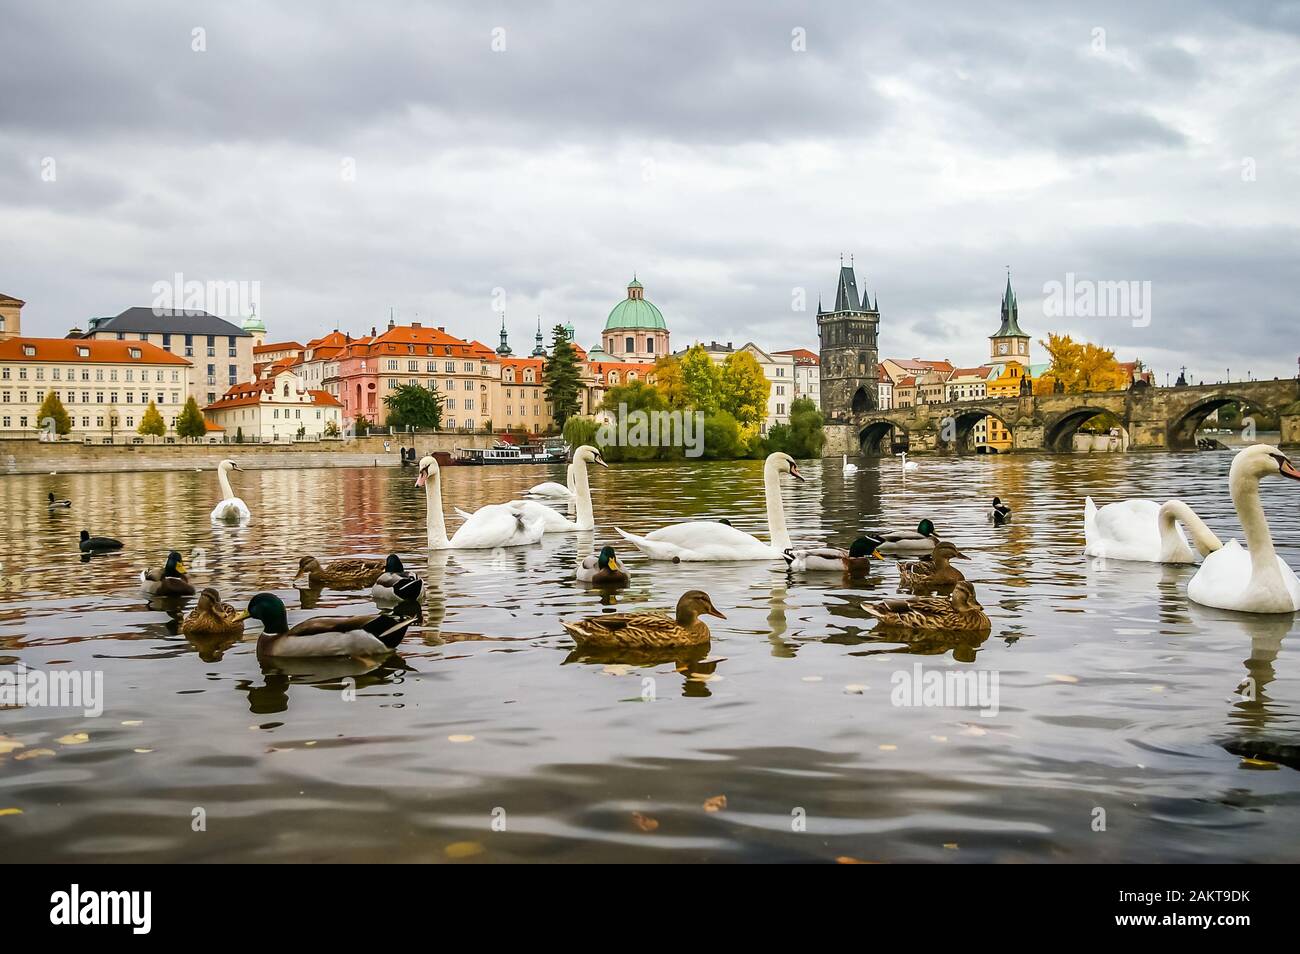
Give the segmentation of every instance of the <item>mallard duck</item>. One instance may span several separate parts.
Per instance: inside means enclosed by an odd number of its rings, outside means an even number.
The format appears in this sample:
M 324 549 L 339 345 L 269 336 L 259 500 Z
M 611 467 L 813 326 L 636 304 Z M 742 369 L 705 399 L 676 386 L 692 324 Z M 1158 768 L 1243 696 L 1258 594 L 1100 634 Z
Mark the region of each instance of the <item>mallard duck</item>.
M 974 587 L 967 581 L 958 582 L 949 597 L 928 597 L 894 598 L 861 605 L 864 611 L 880 620 L 881 626 L 921 630 L 967 631 L 978 632 L 990 629 L 992 624 L 976 598 Z
M 935 531 L 934 524 L 928 518 L 921 520 L 915 530 L 894 530 L 875 532 L 874 536 L 882 541 L 878 548 L 883 553 L 923 554 L 931 552 L 939 539 Z
M 80 533 L 80 540 L 79 547 L 82 552 L 104 552 L 121 549 L 125 545 L 120 541 L 112 538 L 91 536 L 88 531 L 83 529 Z
M 375 656 L 384 655 L 399 645 L 415 619 L 400 618 L 383 613 L 356 617 L 321 616 L 304 620 L 289 629 L 284 603 L 272 593 L 259 593 L 252 598 L 241 618 L 253 618 L 262 623 L 264 630 L 257 643 L 257 653 L 262 656 L 299 657 Z
M 52 492 L 48 494 L 48 505 L 49 509 L 64 508 L 70 508 L 71 504 L 71 501 L 66 499 L 56 499 L 55 495 Z
M 1004 525 L 1011 521 L 1012 513 L 1011 508 L 1002 502 L 1000 497 L 994 496 L 988 516 L 989 521 L 996 526 Z
M 195 587 L 188 581 L 181 555 L 178 551 L 171 551 L 164 566 L 160 569 L 142 571 L 140 577 L 142 589 L 150 596 L 189 596 L 195 593 Z
M 576 577 L 578 581 L 600 586 L 626 586 L 631 581 L 628 573 L 622 569 L 616 558 L 614 548 L 606 545 L 596 555 L 588 556 L 577 566 Z
M 324 565 L 312 556 L 305 556 L 300 559 L 299 571 L 295 578 L 295 582 L 305 575 L 312 587 L 329 587 L 345 589 L 358 589 L 372 586 L 385 571 L 386 560 L 355 558 L 336 560 Z
M 931 586 L 943 586 L 958 583 L 965 579 L 961 571 L 949 564 L 952 559 L 969 559 L 953 543 L 942 541 L 934 546 L 931 558 L 900 564 L 899 569 L 901 584 L 912 587 Z
M 710 641 L 710 631 L 699 615 L 710 615 L 725 619 L 725 615 L 715 608 L 708 594 L 700 590 L 691 590 L 683 594 L 677 603 L 675 618 L 661 612 L 609 614 L 562 623 L 564 627 L 581 647 L 621 647 L 646 649 L 670 646 L 698 645 Z
M 424 583 L 420 578 L 405 570 L 399 556 L 391 553 L 387 558 L 383 572 L 374 583 L 371 589 L 371 594 L 376 603 L 393 604 L 409 601 L 418 601 L 423 592 Z
M 791 570 L 797 572 L 822 571 L 861 575 L 869 572 L 871 561 L 884 559 L 878 550 L 882 540 L 868 536 L 859 536 L 848 549 L 828 547 L 809 549 L 788 549 L 783 552 L 783 557 Z
M 195 607 L 180 625 L 180 632 L 185 635 L 228 635 L 242 632 L 244 615 L 233 606 L 222 602 L 218 590 L 210 587 L 200 591 Z

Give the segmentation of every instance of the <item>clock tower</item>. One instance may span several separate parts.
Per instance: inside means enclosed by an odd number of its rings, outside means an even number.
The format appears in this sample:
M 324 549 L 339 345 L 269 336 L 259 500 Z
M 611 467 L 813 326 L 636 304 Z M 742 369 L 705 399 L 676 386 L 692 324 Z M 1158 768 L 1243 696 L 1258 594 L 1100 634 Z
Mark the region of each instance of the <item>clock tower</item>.
M 1007 282 L 1001 306 L 1001 324 L 997 332 L 990 336 L 991 347 L 990 354 L 991 363 L 1008 363 L 1013 362 L 1027 367 L 1029 363 L 1029 336 L 1023 332 L 1018 323 L 1018 307 L 1015 294 L 1012 289 L 1008 270 Z

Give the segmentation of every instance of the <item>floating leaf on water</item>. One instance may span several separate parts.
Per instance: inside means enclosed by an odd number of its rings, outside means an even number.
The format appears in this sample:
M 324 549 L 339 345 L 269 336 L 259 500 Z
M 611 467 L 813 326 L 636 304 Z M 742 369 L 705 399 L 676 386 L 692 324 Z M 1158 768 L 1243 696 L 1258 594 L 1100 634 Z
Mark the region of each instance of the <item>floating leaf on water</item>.
M 948 741 L 948 737 L 943 735 L 931 735 L 930 737 L 932 741 L 943 743 Z
M 0 738 L 0 756 L 25 747 L 25 744 L 15 739 L 7 738 Z
M 706 812 L 717 812 L 727 808 L 727 798 L 724 794 L 711 797 L 705 800 L 703 807 Z
M 1161 685 L 1153 685 L 1148 687 L 1148 691 L 1153 692 L 1164 692 L 1167 686 Z
M 633 822 L 642 832 L 652 832 L 658 829 L 660 823 L 656 819 L 638 812 L 632 812 L 632 818 Z
M 978 726 L 970 725 L 963 729 L 962 734 L 972 736 L 983 736 L 988 734 L 986 730 Z
M 88 742 L 90 738 L 88 734 L 84 732 L 68 733 L 56 740 L 59 744 L 68 745 L 76 745 Z
M 143 720 L 125 720 L 120 723 L 123 726 L 138 726 L 143 724 Z
M 844 687 L 844 692 L 847 694 L 863 694 L 867 688 L 865 685 L 855 684 L 849 684 Z
M 814 675 L 812 676 L 807 676 L 801 677 L 801 681 L 806 682 L 814 683 L 823 681 L 823 677 Z
M 625 664 L 610 664 L 603 667 L 602 672 L 607 675 L 622 676 L 631 671 L 632 666 Z
M 1262 759 L 1248 757 L 1241 759 L 1240 766 L 1244 768 L 1276 770 L 1281 767 L 1277 763 Z
M 152 748 L 136 748 L 132 750 L 138 754 L 148 754 L 154 751 Z
M 1062 674 L 1047 674 L 1047 678 L 1053 681 L 1071 684 L 1078 683 L 1079 679 L 1075 676 Z
M 958 850 L 959 848 L 958 843 L 952 842 L 954 843 L 946 843 L 943 845 L 944 849 L 951 850 Z
M 485 849 L 482 844 L 472 841 L 462 841 L 449 844 L 444 848 L 444 852 L 449 858 L 456 859 L 468 858 L 483 853 Z
M 46 748 L 39 748 L 35 749 L 28 749 L 14 756 L 14 761 L 21 761 L 39 757 L 52 756 L 56 754 L 54 750 Z
M 475 736 L 468 734 L 454 734 L 448 736 L 448 741 L 455 743 L 466 743 L 474 741 Z
M 4 808 L 0 808 L 0 816 L 19 815 L 23 814 L 23 810 L 21 808 L 13 807 L 8 807 Z
M 896 751 L 898 747 L 894 744 L 885 743 L 878 746 L 879 750 L 884 751 Z

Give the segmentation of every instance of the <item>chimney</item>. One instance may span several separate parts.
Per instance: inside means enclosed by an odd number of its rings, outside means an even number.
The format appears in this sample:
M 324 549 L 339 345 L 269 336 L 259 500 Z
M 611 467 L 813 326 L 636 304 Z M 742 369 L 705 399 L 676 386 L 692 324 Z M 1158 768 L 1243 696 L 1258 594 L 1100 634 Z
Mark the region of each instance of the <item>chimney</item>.
M 375 326 L 372 326 L 371 332 L 371 336 L 372 338 L 377 336 L 377 330 Z
M 421 322 L 411 322 L 411 328 L 418 329 L 422 327 Z
M 438 326 L 437 329 L 441 332 L 445 332 L 445 326 Z

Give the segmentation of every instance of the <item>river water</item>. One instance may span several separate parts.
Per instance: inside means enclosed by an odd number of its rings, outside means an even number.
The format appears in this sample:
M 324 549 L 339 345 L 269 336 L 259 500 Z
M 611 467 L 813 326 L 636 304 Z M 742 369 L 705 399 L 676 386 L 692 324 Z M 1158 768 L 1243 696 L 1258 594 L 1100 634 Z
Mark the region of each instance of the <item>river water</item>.
M 904 479 L 895 460 L 862 460 L 856 477 L 843 477 L 838 460 L 804 465 L 807 483 L 786 482 L 783 496 L 795 542 L 848 544 L 859 530 L 931 520 L 972 558 L 964 567 L 994 623 L 986 640 L 898 642 L 876 636 L 860 601 L 895 594 L 899 576 L 891 560 L 866 581 L 788 576 L 783 564 L 661 564 L 619 545 L 634 585 L 610 600 L 572 580 L 574 557 L 615 538 L 613 525 L 642 532 L 683 517 L 720 517 L 764 535 L 761 462 L 619 465 L 592 473 L 596 536 L 558 535 L 502 556 L 424 551 L 424 497 L 408 468 L 273 470 L 233 475 L 255 518 L 246 529 L 213 529 L 207 516 L 218 496 L 215 473 L 64 474 L 0 478 L 7 527 L 0 550 L 0 664 L 103 674 L 104 714 L 34 707 L 0 709 L 0 856 L 9 861 L 657 860 L 1070 861 L 1298 861 L 1300 773 L 1231 752 L 1245 742 L 1300 743 L 1300 683 L 1294 617 L 1247 617 L 1189 605 L 1184 591 L 1191 569 L 1091 561 L 1082 555 L 1082 500 L 1182 496 L 1226 539 L 1241 533 L 1226 490 L 1229 453 L 926 458 Z M 174 548 L 190 556 L 193 580 L 241 606 L 258 589 L 279 592 L 295 619 L 368 611 L 366 593 L 292 589 L 298 557 L 399 554 L 428 580 L 421 626 L 380 666 L 344 660 L 259 663 L 253 622 L 241 643 L 191 642 L 137 591 L 138 572 Z M 619 607 L 671 607 L 686 588 L 705 588 L 728 619 L 709 619 L 714 637 L 703 658 L 582 657 L 558 621 Z M 896 705 L 894 685 L 918 675 L 960 670 L 997 682 L 997 714 L 970 707 Z M 539 467 L 444 469 L 447 508 L 496 502 L 563 471 Z M 1281 555 L 1300 567 L 1300 486 L 1266 480 L 1261 493 Z M 82 562 L 75 544 L 80 528 L 126 540 L 126 551 Z M 983 518 L 995 493 L 1014 506 L 1014 523 L 994 529 Z M 48 491 L 74 501 L 68 511 L 47 511 Z

